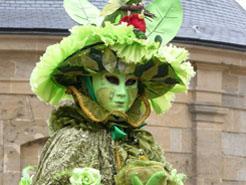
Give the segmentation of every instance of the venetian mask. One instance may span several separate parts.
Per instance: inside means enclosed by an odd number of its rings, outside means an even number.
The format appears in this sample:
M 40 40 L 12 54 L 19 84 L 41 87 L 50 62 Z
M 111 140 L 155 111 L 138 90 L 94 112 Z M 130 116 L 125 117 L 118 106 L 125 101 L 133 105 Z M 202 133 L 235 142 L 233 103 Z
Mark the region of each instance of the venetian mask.
M 138 86 L 136 77 L 133 76 L 135 75 L 128 75 L 121 73 L 111 73 L 105 72 L 103 73 L 99 73 L 92 76 L 92 82 L 95 94 L 96 99 L 99 105 L 100 105 L 107 110 L 111 112 L 115 111 L 126 112 L 127 112 L 134 102 L 137 96 L 138 92 Z

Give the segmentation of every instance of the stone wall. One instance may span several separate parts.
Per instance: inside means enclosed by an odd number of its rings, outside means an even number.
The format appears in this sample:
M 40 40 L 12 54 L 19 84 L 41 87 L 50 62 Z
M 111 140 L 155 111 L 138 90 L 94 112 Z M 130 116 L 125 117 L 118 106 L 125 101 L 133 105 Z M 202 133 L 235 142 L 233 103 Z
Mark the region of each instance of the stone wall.
M 246 54 L 241 52 L 197 46 L 188 45 L 184 45 L 191 53 L 191 60 L 197 72 L 197 76 L 193 79 L 188 93 L 178 95 L 171 110 L 164 115 L 157 116 L 152 114 L 148 121 L 149 123 L 148 129 L 153 132 L 156 138 L 165 151 L 167 159 L 172 163 L 174 167 L 188 175 L 187 185 L 246 185 L 246 179 L 246 102 Z M 33 94 L 30 89 L 28 80 L 32 69 L 47 46 L 60 40 L 62 37 L 50 36 L 0 35 L 0 156 L 0 185 L 17 185 L 20 177 L 20 172 L 23 167 L 29 164 L 36 164 L 39 158 L 41 150 L 48 136 L 46 123 L 51 107 L 40 102 Z

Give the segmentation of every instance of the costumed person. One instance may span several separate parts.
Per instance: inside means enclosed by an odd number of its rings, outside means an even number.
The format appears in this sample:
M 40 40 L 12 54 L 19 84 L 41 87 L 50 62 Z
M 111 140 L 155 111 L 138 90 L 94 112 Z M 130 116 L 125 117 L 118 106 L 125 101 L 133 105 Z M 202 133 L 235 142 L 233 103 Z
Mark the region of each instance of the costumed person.
M 50 137 L 44 147 L 35 175 L 31 180 L 32 185 L 130 185 L 183 185 L 184 175 L 177 173 L 165 159 L 162 150 L 153 138 L 152 134 L 144 129 L 146 119 L 152 110 L 158 113 L 165 112 L 170 106 L 175 93 L 187 91 L 190 78 L 195 74 L 191 65 L 187 60 L 188 52 L 184 49 L 166 45 L 176 34 L 182 22 L 182 10 L 179 0 L 155 0 L 145 8 L 140 0 L 111 0 L 104 8 L 99 17 L 100 11 L 87 0 L 64 0 L 64 6 L 69 15 L 82 25 L 72 27 L 70 36 L 66 37 L 58 44 L 49 46 L 32 73 L 30 81 L 33 92 L 43 101 L 56 106 L 49 120 Z M 68 103 L 58 106 L 63 100 Z

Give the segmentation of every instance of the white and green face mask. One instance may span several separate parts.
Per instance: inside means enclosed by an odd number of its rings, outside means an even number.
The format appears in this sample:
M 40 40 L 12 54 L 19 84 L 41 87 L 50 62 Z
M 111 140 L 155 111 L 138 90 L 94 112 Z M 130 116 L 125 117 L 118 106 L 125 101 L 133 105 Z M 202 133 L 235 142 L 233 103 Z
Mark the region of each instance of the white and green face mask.
M 136 77 L 132 75 L 128 75 L 121 73 L 111 73 L 106 72 L 102 73 L 99 73 L 92 76 L 92 83 L 94 90 L 96 99 L 99 105 L 100 105 L 107 110 L 111 112 L 116 111 L 127 112 L 130 108 L 134 102 L 137 96 L 138 92 L 138 86 Z

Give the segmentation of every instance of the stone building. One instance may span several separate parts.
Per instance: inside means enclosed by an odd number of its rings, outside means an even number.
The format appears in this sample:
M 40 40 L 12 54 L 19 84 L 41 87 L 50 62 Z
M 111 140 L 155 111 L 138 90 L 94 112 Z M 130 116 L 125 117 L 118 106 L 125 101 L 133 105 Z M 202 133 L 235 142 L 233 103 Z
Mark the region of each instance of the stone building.
M 196 70 L 197 74 L 192 82 L 188 93 L 178 95 L 171 110 L 167 113 L 158 117 L 154 115 L 150 116 L 148 129 L 153 132 L 156 138 L 164 149 L 168 160 L 179 170 L 187 174 L 189 178 L 186 185 L 246 185 L 246 179 L 246 11 L 234 0 L 182 0 L 185 12 L 183 26 L 173 43 L 187 48 L 191 53 L 190 58 Z M 40 102 L 30 90 L 29 81 L 29 76 L 33 68 L 48 45 L 59 42 L 64 35 L 68 35 L 68 28 L 75 24 L 66 14 L 62 7 L 62 0 L 0 0 L 0 7 L 0 185 L 17 185 L 20 177 L 20 172 L 23 167 L 29 164 L 36 165 L 42 148 L 48 136 L 46 121 L 52 108 Z M 104 0 L 94 0 L 95 4 L 100 7 L 104 4 Z

